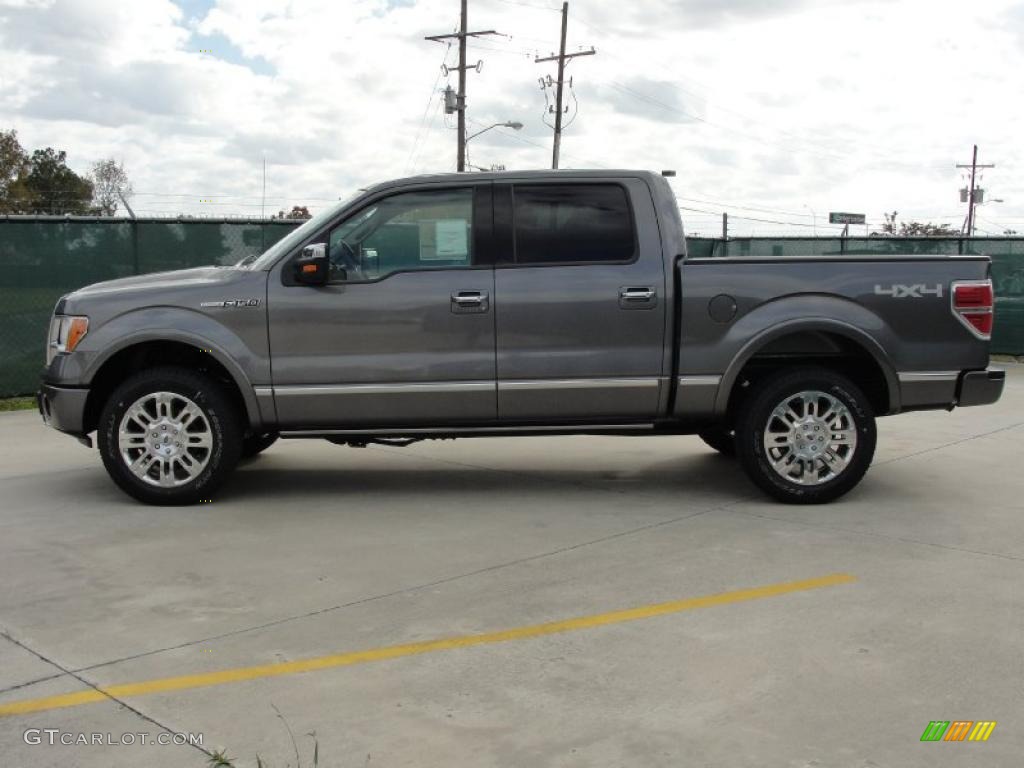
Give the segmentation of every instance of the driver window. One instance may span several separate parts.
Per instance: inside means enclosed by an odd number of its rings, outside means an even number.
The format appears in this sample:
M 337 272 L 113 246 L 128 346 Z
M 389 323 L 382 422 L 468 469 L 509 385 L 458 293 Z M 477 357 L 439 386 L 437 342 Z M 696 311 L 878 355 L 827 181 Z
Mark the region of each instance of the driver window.
M 473 262 L 472 243 L 473 188 L 462 188 L 401 193 L 375 202 L 341 223 L 330 232 L 328 246 L 332 282 L 356 282 L 379 279 L 398 271 L 419 270 L 471 266 Z

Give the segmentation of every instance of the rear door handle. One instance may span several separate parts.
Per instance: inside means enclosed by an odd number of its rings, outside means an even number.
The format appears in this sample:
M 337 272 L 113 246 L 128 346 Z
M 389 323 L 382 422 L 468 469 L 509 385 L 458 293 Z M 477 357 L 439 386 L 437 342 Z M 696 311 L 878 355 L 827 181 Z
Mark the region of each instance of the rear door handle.
M 451 311 L 457 314 L 486 312 L 489 307 L 489 298 L 487 293 L 483 291 L 473 290 L 461 290 L 451 294 Z
M 619 307 L 625 309 L 648 309 L 654 307 L 657 302 L 656 290 L 652 287 L 648 286 L 630 286 L 620 288 L 619 293 Z

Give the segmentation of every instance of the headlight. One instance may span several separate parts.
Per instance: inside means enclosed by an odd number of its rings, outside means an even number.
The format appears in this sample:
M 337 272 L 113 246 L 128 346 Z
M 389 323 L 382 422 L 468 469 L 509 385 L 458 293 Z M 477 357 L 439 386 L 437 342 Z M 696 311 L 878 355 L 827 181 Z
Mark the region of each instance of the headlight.
M 47 352 L 47 366 L 51 363 L 57 353 L 71 353 L 87 333 L 89 322 L 86 316 L 65 316 L 55 315 L 51 321 L 48 339 Z

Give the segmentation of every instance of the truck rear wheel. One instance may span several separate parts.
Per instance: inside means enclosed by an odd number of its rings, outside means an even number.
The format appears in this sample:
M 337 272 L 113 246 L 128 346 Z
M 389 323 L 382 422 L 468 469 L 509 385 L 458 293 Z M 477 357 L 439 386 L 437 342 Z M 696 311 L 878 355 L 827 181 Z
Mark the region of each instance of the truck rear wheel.
M 101 414 L 98 433 L 99 450 L 108 473 L 117 485 L 128 494 L 146 503 L 160 505 L 186 505 L 210 499 L 237 464 L 241 449 L 242 437 L 237 410 L 221 385 L 210 377 L 178 367 L 161 367 L 136 373 L 116 388 L 107 401 Z
M 872 461 L 876 442 L 875 419 L 869 402 L 862 392 L 846 377 L 825 368 L 806 367 L 770 376 L 758 384 L 738 413 L 736 443 L 739 460 L 751 480 L 768 494 L 783 502 L 801 504 L 825 503 L 844 495 L 860 481 Z

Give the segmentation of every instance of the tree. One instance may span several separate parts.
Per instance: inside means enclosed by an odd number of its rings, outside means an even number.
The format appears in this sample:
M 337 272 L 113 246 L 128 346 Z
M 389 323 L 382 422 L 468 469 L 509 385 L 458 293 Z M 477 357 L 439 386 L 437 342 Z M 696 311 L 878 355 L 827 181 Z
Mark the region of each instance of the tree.
M 942 237 L 960 237 L 960 232 L 943 224 L 936 224 L 929 222 L 920 222 L 916 221 L 900 222 L 897 230 L 897 221 L 898 211 L 883 213 L 885 221 L 880 231 L 872 232 L 871 236 L 876 237 L 880 236 L 917 237 L 929 236 Z
M 7 131 L 0 131 L 0 213 L 19 213 L 21 200 L 27 193 L 24 187 L 24 179 L 28 172 L 29 166 L 29 159 L 17 138 L 17 133 L 14 129 Z
M 132 196 L 133 188 L 123 165 L 112 158 L 106 158 L 93 164 L 89 178 L 93 184 L 92 199 L 94 211 L 100 215 L 109 216 L 114 216 L 118 208 L 118 203 Z
M 290 212 L 280 211 L 279 212 L 276 218 L 281 219 L 307 219 L 312 218 L 307 206 L 294 205 Z
M 904 237 L 926 236 L 941 237 L 960 237 L 960 232 L 943 224 L 936 224 L 929 222 L 922 222 L 912 221 L 910 222 L 902 222 L 900 225 L 899 236 Z
M 93 194 L 93 183 L 88 179 L 78 175 L 66 165 L 67 153 L 49 148 L 36 150 L 29 156 L 19 143 L 16 130 L 0 131 L 0 213 L 11 214 L 30 214 L 34 213 L 57 214 L 86 214 L 93 212 L 90 206 Z
M 896 219 L 898 215 L 898 211 L 895 210 L 890 213 L 884 211 L 883 215 L 885 222 L 882 227 L 880 232 L 872 232 L 870 236 L 894 236 L 896 233 Z
M 66 165 L 66 153 L 49 147 L 43 150 L 34 150 L 29 161 L 30 166 L 27 174 L 24 178 L 24 185 L 28 198 L 25 202 L 29 212 L 52 214 L 89 214 L 93 191 L 93 185 L 89 180 L 78 175 Z

